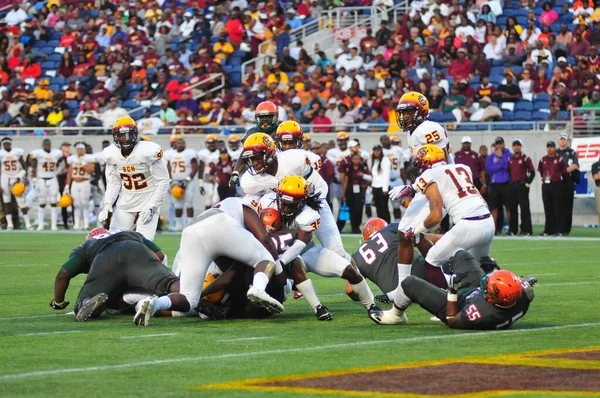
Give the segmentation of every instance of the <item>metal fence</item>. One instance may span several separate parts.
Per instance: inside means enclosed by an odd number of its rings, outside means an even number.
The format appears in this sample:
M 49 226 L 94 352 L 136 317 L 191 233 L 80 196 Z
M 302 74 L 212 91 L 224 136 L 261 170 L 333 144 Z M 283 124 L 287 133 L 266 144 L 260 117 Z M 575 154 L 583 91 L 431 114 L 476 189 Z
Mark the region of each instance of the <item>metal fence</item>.
M 571 117 L 572 131 L 573 135 L 578 136 L 596 135 L 600 134 L 600 102 L 597 107 L 591 107 L 571 108 Z

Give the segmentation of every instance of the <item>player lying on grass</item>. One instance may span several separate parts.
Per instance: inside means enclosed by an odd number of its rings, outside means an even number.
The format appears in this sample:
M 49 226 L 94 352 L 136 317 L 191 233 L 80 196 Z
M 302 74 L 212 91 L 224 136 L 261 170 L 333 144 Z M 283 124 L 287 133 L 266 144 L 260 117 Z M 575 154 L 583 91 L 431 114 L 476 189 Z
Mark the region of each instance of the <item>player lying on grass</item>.
M 207 317 L 214 320 L 237 318 L 246 318 L 261 319 L 274 315 L 270 311 L 249 301 L 247 297 L 248 287 L 252 284 L 253 270 L 248 266 L 225 257 L 221 257 L 210 266 L 205 280 L 201 298 L 198 305 L 198 310 L 201 317 Z M 266 286 L 266 292 L 272 297 L 282 304 L 285 300 L 284 287 L 273 280 Z
M 66 263 L 60 269 L 55 280 L 55 296 L 50 305 L 55 310 L 65 309 L 70 303 L 64 299 L 71 278 L 83 273 L 89 274 L 79 293 L 74 310 L 78 321 L 86 321 L 90 318 L 99 316 L 107 307 L 118 308 L 124 293 L 133 290 L 153 295 L 159 295 L 179 291 L 179 280 L 161 261 L 167 259 L 159 247 L 136 232 L 125 231 L 112 234 L 102 228 L 96 228 L 90 232 L 82 245 L 74 249 Z
M 187 312 L 196 307 L 201 297 L 202 287 L 208 267 L 218 257 L 225 256 L 251 266 L 254 270 L 253 284 L 247 291 L 248 299 L 274 313 L 281 313 L 284 306 L 265 292 L 266 287 L 273 274 L 277 275 L 284 274 L 280 262 L 274 260 L 278 255 L 255 210 L 247 206 L 243 198 L 227 198 L 201 214 L 183 230 L 179 249 L 173 266 L 180 273 L 181 291 L 157 298 L 153 297 L 145 299 L 134 317 L 134 323 L 139 326 L 147 326 L 151 317 L 158 311 L 167 310 Z
M 302 176 L 292 175 L 284 178 L 279 184 L 277 191 L 269 193 L 261 197 L 259 201 L 259 209 L 261 213 L 261 219 L 269 231 L 277 248 L 281 254 L 280 259 L 283 265 L 292 264 L 295 259 L 299 259 L 307 271 L 326 277 L 338 277 L 348 281 L 362 303 L 369 312 L 381 310 L 374 304 L 374 297 L 365 280 L 355 267 L 348 260 L 334 252 L 323 247 L 316 245 L 312 242 L 313 234 L 320 229 L 320 215 L 319 210 L 322 202 L 318 192 L 309 197 L 309 185 Z M 302 276 L 305 280 L 300 283 L 296 280 L 296 287 L 303 295 L 310 304 L 319 320 L 332 320 L 332 314 L 321 304 L 312 287 L 312 282 L 306 276 Z M 273 217 L 265 217 L 268 212 Z M 305 289 L 305 284 L 309 285 L 310 289 Z
M 352 256 L 362 275 L 376 284 L 384 294 L 376 296 L 376 300 L 387 303 L 394 300 L 399 281 L 399 268 L 397 264 L 397 255 L 399 246 L 398 229 L 398 223 L 387 224 L 385 220 L 378 218 L 372 218 L 365 223 L 363 230 L 364 242 Z M 414 256 L 410 273 L 443 289 L 447 289 L 447 283 L 442 268 L 432 266 L 426 263 L 423 257 L 427 255 L 427 251 L 423 251 L 420 256 Z M 487 273 L 499 269 L 494 259 L 490 257 L 482 257 L 480 261 L 481 268 Z M 425 234 L 426 239 L 434 244 L 443 236 L 436 234 Z M 354 301 L 358 300 L 351 287 L 347 282 L 345 291 Z
M 407 277 L 402 283 L 403 290 L 409 299 L 440 319 L 451 328 L 458 329 L 499 329 L 508 328 L 527 313 L 530 304 L 534 297 L 532 285 L 536 282 L 535 278 L 524 279 L 506 270 L 497 270 L 489 274 L 485 274 L 473 256 L 462 249 L 450 260 L 450 268 L 451 274 L 447 293 L 436 286 L 419 278 L 412 276 Z

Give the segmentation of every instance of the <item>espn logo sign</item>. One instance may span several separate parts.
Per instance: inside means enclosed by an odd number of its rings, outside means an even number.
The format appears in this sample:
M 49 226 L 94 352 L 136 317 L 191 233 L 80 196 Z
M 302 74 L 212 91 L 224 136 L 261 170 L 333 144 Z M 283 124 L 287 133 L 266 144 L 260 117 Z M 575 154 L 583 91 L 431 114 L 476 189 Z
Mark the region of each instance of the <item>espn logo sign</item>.
M 600 158 L 600 143 L 593 143 L 589 144 L 580 144 L 576 146 L 576 152 L 579 159 L 592 159 L 596 160 L 596 159 Z

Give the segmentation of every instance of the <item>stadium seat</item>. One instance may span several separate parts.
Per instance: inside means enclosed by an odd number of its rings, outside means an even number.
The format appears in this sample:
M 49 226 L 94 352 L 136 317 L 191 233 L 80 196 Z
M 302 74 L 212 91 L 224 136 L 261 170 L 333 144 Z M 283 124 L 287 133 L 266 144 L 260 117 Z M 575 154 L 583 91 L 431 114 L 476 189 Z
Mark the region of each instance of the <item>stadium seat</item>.
M 481 76 L 477 75 L 475 76 L 469 80 L 471 84 L 475 84 L 479 85 L 480 83 L 480 77 Z
M 48 60 L 51 61 L 60 63 L 61 59 L 62 59 L 62 55 L 57 53 L 51 53 Z
M 456 119 L 454 115 L 450 112 L 448 113 L 443 113 L 443 121 L 446 122 L 456 122 Z
M 550 99 L 550 97 L 548 93 L 539 93 L 534 96 L 534 98 L 536 101 L 539 100 L 544 100 L 549 101 Z
M 515 104 L 515 111 L 527 111 L 531 112 L 533 109 L 533 105 L 531 102 L 527 101 L 520 101 Z
M 565 120 L 570 120 L 570 115 L 568 111 L 559 111 L 559 113 L 557 113 L 565 118 Z
M 429 120 L 436 122 L 443 122 L 444 118 L 444 114 L 441 112 L 431 112 L 429 115 Z
M 549 113 L 538 111 L 534 111 L 532 115 L 532 120 L 535 121 L 541 121 L 546 120 L 547 116 L 548 118 Z
M 532 115 L 530 111 L 516 111 L 514 114 L 514 120 L 517 121 L 527 121 L 532 120 Z
M 47 47 L 51 49 L 52 51 L 53 52 L 56 47 L 59 47 L 59 40 L 51 40 L 47 43 Z
M 520 123 L 518 124 L 513 124 L 510 126 L 510 130 L 532 130 L 534 126 L 534 123 Z
M 543 100 L 535 100 L 533 104 L 534 109 L 539 110 L 545 109 L 549 109 L 550 105 L 549 101 Z
M 490 75 L 496 75 L 503 76 L 504 74 L 504 67 L 502 66 L 492 66 L 491 70 L 490 71 Z
M 507 121 L 513 121 L 514 119 L 514 114 L 512 111 L 508 110 L 502 110 L 503 115 L 502 120 Z

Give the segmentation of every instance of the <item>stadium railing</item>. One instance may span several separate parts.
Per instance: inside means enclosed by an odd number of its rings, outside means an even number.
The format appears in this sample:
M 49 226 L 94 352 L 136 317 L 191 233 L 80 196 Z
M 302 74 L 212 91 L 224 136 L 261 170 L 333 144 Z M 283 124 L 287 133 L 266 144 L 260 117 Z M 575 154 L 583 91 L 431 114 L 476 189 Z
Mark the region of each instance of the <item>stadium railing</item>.
M 574 136 L 599 135 L 600 133 L 600 105 L 596 108 L 572 108 L 571 111 L 572 131 Z
M 534 121 L 528 122 L 522 121 L 517 123 L 511 122 L 493 122 L 485 123 L 467 122 L 458 124 L 450 122 L 441 124 L 451 133 L 455 131 L 466 134 L 470 131 L 489 132 L 494 135 L 501 132 L 514 131 L 546 132 L 553 131 L 573 133 L 572 124 L 567 121 L 560 121 L 552 122 L 551 128 L 546 128 L 547 121 Z M 66 136 L 83 135 L 108 135 L 109 131 L 101 127 L 2 127 L 0 131 L 0 136 L 12 135 L 25 136 L 57 136 L 62 135 Z M 369 133 L 378 134 L 388 132 L 394 134 L 399 134 L 397 127 L 386 124 L 375 124 L 359 123 L 345 126 L 335 125 L 301 125 L 305 133 L 318 134 L 326 133 L 320 130 L 329 129 L 328 133 L 335 133 L 341 131 L 352 133 Z M 159 134 L 240 134 L 252 126 L 226 125 L 175 125 L 162 128 Z M 595 131 L 600 133 L 600 126 L 597 126 Z

